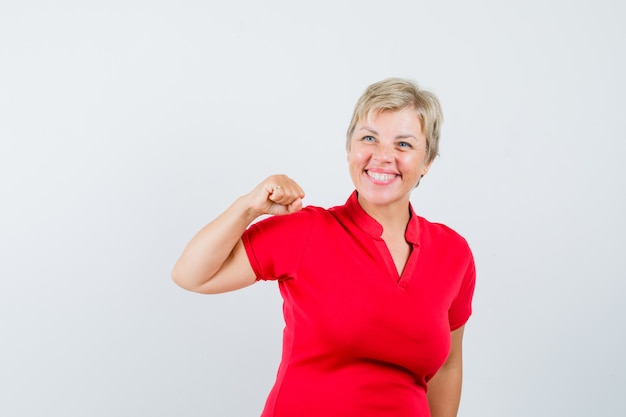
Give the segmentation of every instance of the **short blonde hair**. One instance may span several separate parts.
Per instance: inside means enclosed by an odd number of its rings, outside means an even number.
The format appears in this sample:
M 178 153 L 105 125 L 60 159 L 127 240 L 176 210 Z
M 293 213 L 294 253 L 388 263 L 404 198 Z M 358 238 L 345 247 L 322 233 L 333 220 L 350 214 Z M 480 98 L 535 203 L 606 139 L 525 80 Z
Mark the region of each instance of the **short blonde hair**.
M 382 111 L 400 111 L 406 108 L 414 108 L 420 120 L 426 140 L 426 163 L 431 163 L 438 154 L 440 131 L 440 127 L 443 121 L 443 115 L 439 101 L 433 93 L 420 89 L 415 83 L 409 80 L 398 78 L 389 78 L 373 84 L 368 87 L 356 103 L 353 115 L 347 131 L 347 137 L 346 148 L 350 148 L 350 139 L 358 122 L 374 113 Z

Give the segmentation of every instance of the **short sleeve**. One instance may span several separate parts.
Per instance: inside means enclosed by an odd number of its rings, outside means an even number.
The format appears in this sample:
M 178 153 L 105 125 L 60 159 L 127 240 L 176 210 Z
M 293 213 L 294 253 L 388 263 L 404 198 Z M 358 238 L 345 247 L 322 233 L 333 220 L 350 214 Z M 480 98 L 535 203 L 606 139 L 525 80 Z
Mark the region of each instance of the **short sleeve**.
M 474 260 L 470 250 L 468 249 L 468 260 L 466 263 L 466 268 L 463 274 L 463 278 L 458 293 L 454 299 L 448 313 L 450 326 L 450 330 L 456 330 L 465 324 L 468 320 L 472 313 L 472 301 L 474 292 L 476 276 L 476 272 Z
M 315 208 L 308 207 L 296 213 L 282 216 L 270 217 L 250 226 L 242 236 L 243 243 L 249 260 L 258 280 L 290 279 L 296 276 L 301 261 L 307 246 L 316 215 Z

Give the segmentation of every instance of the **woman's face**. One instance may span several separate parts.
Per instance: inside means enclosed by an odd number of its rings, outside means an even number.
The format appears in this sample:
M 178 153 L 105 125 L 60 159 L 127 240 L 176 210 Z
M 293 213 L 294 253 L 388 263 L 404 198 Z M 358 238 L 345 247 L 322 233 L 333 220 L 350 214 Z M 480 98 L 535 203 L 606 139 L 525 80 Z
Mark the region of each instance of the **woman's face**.
M 414 108 L 407 108 L 400 111 L 387 111 L 375 112 L 370 117 L 358 122 L 350 139 L 347 157 L 352 180 L 359 194 L 359 201 L 365 210 L 385 207 L 392 208 L 396 206 L 405 211 L 411 193 L 422 176 L 426 174 L 430 164 L 425 164 L 426 150 L 426 139 L 422 131 L 421 123 Z

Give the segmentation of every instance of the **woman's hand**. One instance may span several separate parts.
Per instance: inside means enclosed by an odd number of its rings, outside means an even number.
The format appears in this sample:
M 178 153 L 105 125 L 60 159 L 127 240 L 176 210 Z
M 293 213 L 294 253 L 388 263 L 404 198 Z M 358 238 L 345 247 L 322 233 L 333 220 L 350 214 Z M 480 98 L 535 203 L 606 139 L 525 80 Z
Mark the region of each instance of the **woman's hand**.
M 266 214 L 275 215 L 282 215 L 294 213 L 302 209 L 302 200 L 305 194 L 301 187 L 293 180 L 287 176 L 282 174 L 269 176 L 245 196 L 251 209 L 257 216 Z

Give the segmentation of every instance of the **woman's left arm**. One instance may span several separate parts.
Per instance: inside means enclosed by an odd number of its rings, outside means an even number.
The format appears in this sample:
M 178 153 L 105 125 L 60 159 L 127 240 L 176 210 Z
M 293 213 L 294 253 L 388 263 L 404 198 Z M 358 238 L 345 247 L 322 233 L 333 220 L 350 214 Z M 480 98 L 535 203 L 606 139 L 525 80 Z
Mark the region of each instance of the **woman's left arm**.
M 464 326 L 463 326 L 451 332 L 451 347 L 449 355 L 444 364 L 428 383 L 428 390 L 427 395 L 432 417 L 456 417 L 460 403 L 462 380 L 462 345 Z

